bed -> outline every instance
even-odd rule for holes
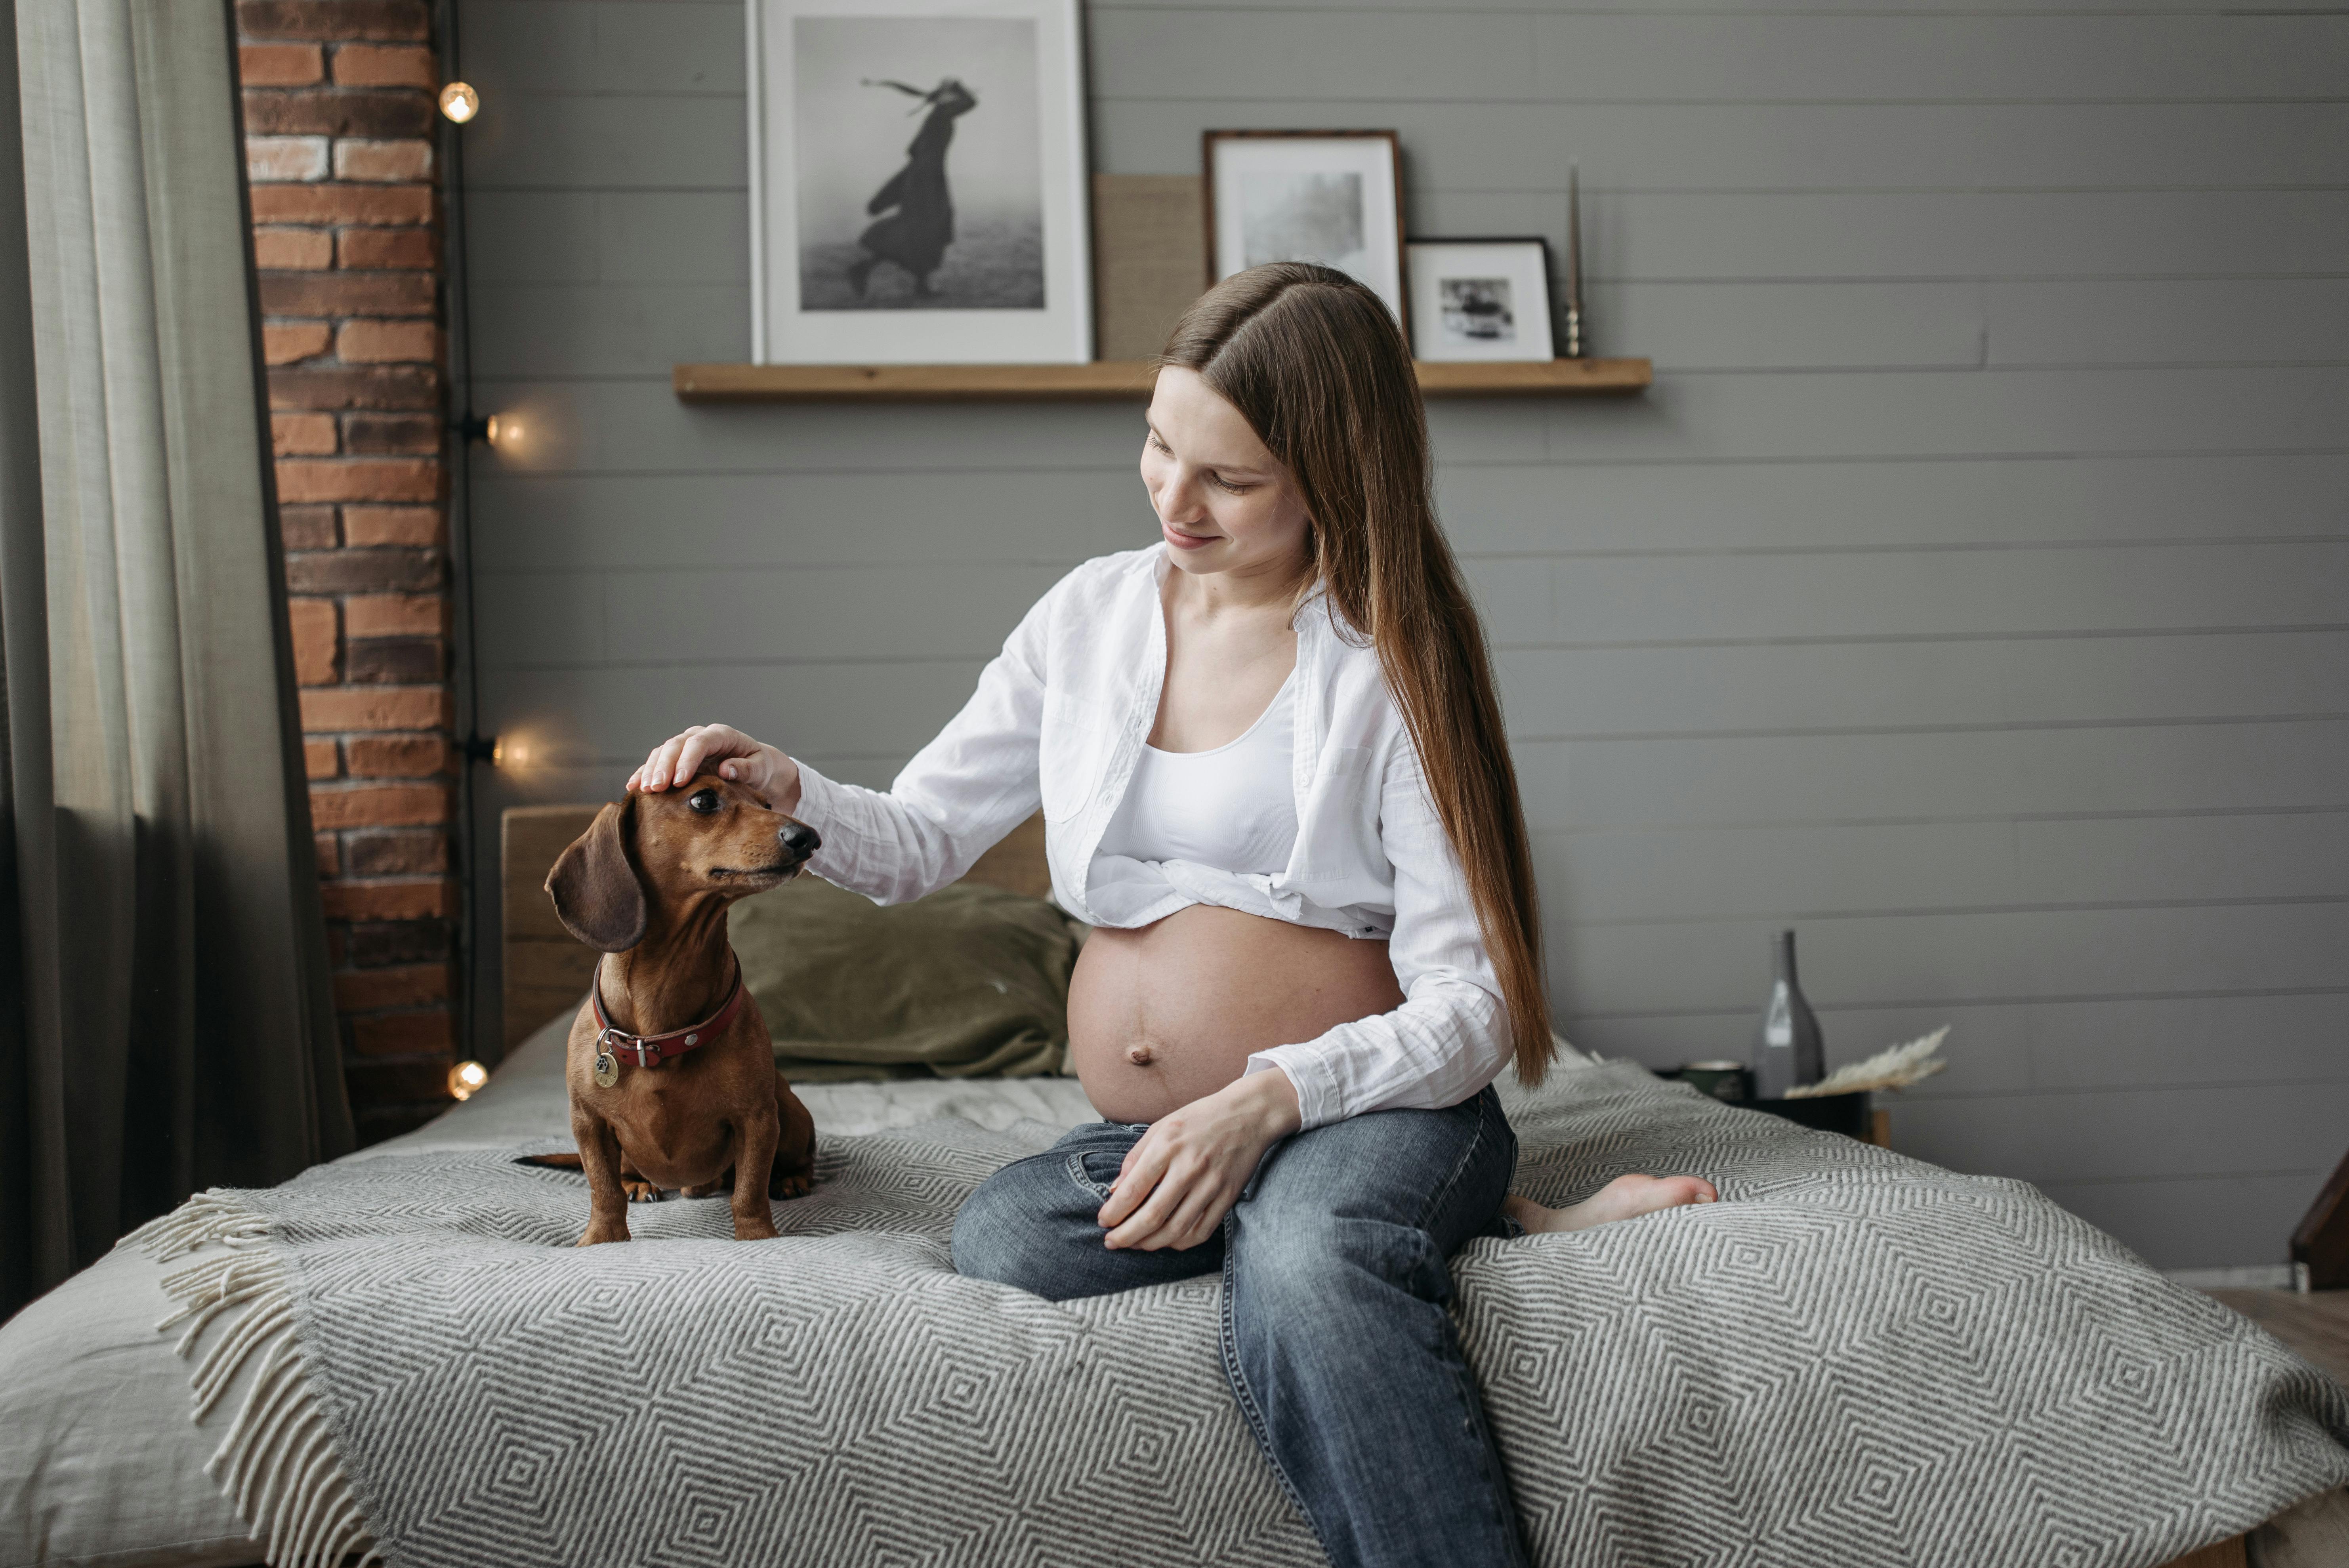
[[[1072,1313],[961,1290],[940,1270],[936,1220],[990,1166],[1092,1115],[1073,1080],[1054,1077],[899,1079],[800,1086],[833,1158],[833,1187],[867,1196],[830,1221],[802,1219],[799,1256],[878,1283],[853,1311],[825,1293],[827,1342],[864,1366],[823,1420],[868,1398],[931,1424],[834,1424],[774,1475],[819,1474],[794,1519],[760,1515],[784,1481],[719,1490],[678,1514],[676,1538],[578,1532],[606,1481],[563,1491],[602,1458],[579,1449],[524,1477],[532,1389],[482,1400],[480,1370],[533,1343],[533,1314],[447,1304],[466,1283],[575,1265],[552,1242],[585,1196],[511,1157],[567,1138],[563,1035],[585,975],[527,905],[589,809],[537,809],[509,820],[506,993],[513,1047],[487,1088],[430,1124],[275,1191],[249,1196],[201,1245],[120,1248],[0,1329],[0,1563],[229,1564],[264,1554],[205,1462],[297,1361],[320,1381],[318,1426],[347,1450],[313,1516],[267,1542],[273,1563],[371,1540],[395,1562],[1057,1561],[1105,1555],[1082,1532],[1104,1505],[1161,1518],[1151,1541],[1128,1540],[1122,1560],[1308,1563],[1317,1559],[1231,1418],[1211,1357],[1163,1373],[1180,1397],[1108,1396],[1066,1386],[1102,1372],[1102,1346],[1172,1355],[1213,1322],[1212,1285],[1167,1287]],[[2176,1288],[2024,1190],[1701,1102],[1625,1066],[1572,1054],[1539,1093],[1504,1086],[1527,1143],[1519,1188],[1553,1202],[1660,1150],[1749,1172],[1725,1187],[1710,1244],[1664,1225],[1563,1245],[1475,1242],[1457,1268],[1464,1336],[1485,1380],[1538,1562],[1581,1561],[1595,1540],[1620,1562],[2311,1564],[2349,1539],[2349,1398],[2258,1329]],[[309,1257],[305,1347],[236,1363],[211,1352],[243,1331],[264,1296],[205,1298],[215,1314],[191,1361],[158,1332],[170,1279],[247,1277],[271,1251]],[[2050,1309],[1966,1298],[1918,1267],[1902,1214],[1936,1202],[2010,1235],[2026,1222],[2061,1267],[2002,1269],[1991,1257],[1971,1272],[2011,1295],[2054,1278]],[[1749,1268],[1799,1326],[1836,1330],[1802,1356],[1823,1374],[1758,1372],[1772,1347],[1736,1341],[1763,1309],[1749,1303],[1676,1345],[1677,1324],[1637,1308]],[[1962,1378],[1921,1389],[1887,1369],[1965,1314],[2010,1326],[1974,1342],[1980,1383],[1999,1385],[1999,1462],[1934,1440],[1963,1429]],[[1754,1480],[1755,1453],[1847,1467],[1816,1499],[1684,1496],[1679,1477],[1641,1479],[1644,1455],[1689,1442]],[[739,1262],[684,1202],[645,1210],[641,1257]],[[341,1334],[355,1346],[380,1324],[398,1350],[363,1398],[316,1364]],[[2030,1336],[2099,1346],[2032,1382],[1989,1366]],[[1040,830],[1015,834],[974,876],[1034,891]],[[1108,1401],[1101,1462],[1074,1467],[1030,1427],[1066,1435]],[[458,1439],[401,1445],[403,1403],[462,1409]],[[856,1337],[872,1322],[968,1327],[947,1346]],[[2146,1460],[2100,1465],[2084,1432],[2142,1437]],[[437,1181],[459,1195],[429,1239],[409,1196]],[[366,1237],[327,1235],[315,1217],[377,1206]],[[1600,1346],[1617,1393],[1594,1407],[1580,1387]],[[1890,1307],[1859,1303],[1849,1282],[1899,1274]],[[202,1421],[190,1421],[191,1365],[219,1378]],[[596,1359],[616,1378],[647,1378],[628,1346]],[[323,1521],[366,1516],[368,1533],[335,1542]],[[331,1258],[375,1249],[338,1290]],[[1839,1275],[1816,1259],[1880,1249]],[[1988,1521],[1969,1541],[1947,1538],[1948,1519]],[[2175,1469],[2176,1486],[2147,1492],[2143,1471]],[[1723,1404],[1713,1390],[1762,1388],[1767,1398]],[[2012,1495],[1983,1498],[1980,1477],[2002,1474]]]

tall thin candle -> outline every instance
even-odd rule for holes
[[[1581,242],[1579,215],[1578,164],[1569,164],[1567,294],[1565,314],[1565,358],[1581,358],[1584,354]]]

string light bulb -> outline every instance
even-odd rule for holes
[[[486,423],[485,438],[494,449],[512,449],[520,445],[524,436],[524,427],[513,415],[491,415]]]
[[[440,90],[438,101],[440,112],[451,122],[461,125],[474,119],[480,108],[480,95],[473,87],[464,81],[450,81]]]
[[[478,1060],[466,1060],[457,1064],[449,1070],[447,1082],[450,1095],[460,1102],[468,1099],[487,1083],[490,1076],[488,1070]]]

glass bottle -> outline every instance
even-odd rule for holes
[[[1782,1099],[1789,1088],[1816,1082],[1824,1076],[1823,1037],[1816,1017],[1804,995],[1797,978],[1794,931],[1778,932],[1774,940],[1775,982],[1757,1032],[1753,1059],[1757,1099]]]

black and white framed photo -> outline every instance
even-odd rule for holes
[[[1423,361],[1549,361],[1555,357],[1550,310],[1548,251],[1546,240],[1536,238],[1409,242],[1408,248],[1413,353]]]
[[[1374,290],[1401,321],[1408,320],[1403,282],[1399,145],[1394,131],[1210,131],[1205,134],[1204,163],[1210,277],[1217,281],[1256,265],[1280,261],[1314,261],[1346,273]]]
[[[1092,332],[1081,40],[1076,0],[748,0],[754,363],[1031,363],[1090,361]]]

